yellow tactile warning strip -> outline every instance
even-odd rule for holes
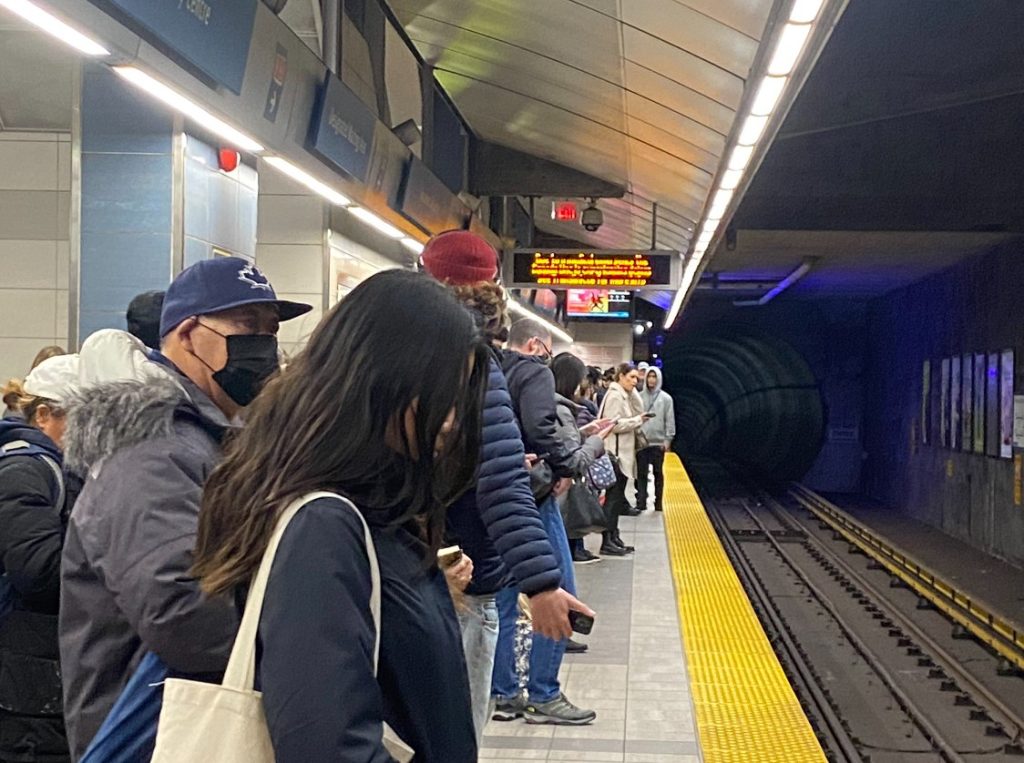
[[[825,763],[826,759],[810,725],[680,460],[673,454],[666,457],[665,523],[683,640],[687,661],[700,745],[705,763]]]

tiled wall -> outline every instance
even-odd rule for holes
[[[171,275],[172,155],[173,115],[102,66],[88,66],[83,71],[81,160],[82,202],[79,333],[80,340],[101,328],[124,328],[127,303],[140,292],[166,288]]]
[[[289,355],[301,348],[323,316],[324,264],[326,254],[325,203],[319,196],[313,195],[265,164],[261,164],[259,176],[258,227],[256,262],[266,275],[281,298],[312,304],[315,309],[306,315],[283,324],[279,336],[281,348]]]
[[[252,261],[256,255],[258,175],[256,169],[240,163],[231,173],[220,171],[217,149],[188,134],[185,141],[184,186],[184,267],[213,256],[214,247]]]
[[[38,350],[47,345],[67,346],[69,267],[70,138],[68,134],[44,133],[17,133],[0,131],[0,384],[12,377],[23,378]]]

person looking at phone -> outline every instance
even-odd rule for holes
[[[538,509],[562,574],[562,587],[575,596],[575,581],[571,555],[556,498],[568,490],[575,472],[574,453],[559,436],[554,375],[549,367],[552,357],[550,332],[536,321],[520,320],[511,326],[508,341],[509,347],[502,355],[502,366],[527,452],[538,455],[549,468],[553,480],[538,500]],[[517,588],[505,587],[497,596],[500,625],[491,692],[496,702],[494,718],[508,721],[524,716],[528,723],[572,725],[589,724],[597,717],[594,711],[577,707],[565,697],[558,680],[558,673],[568,642],[568,633],[555,640],[535,632],[532,643],[527,699],[520,695],[514,652]]]
[[[615,379],[610,385],[600,412],[601,417],[613,419],[615,423],[608,441],[608,449],[617,459],[617,483],[607,491],[605,507],[610,526],[603,534],[603,541],[600,552],[610,556],[620,556],[624,553],[632,553],[634,549],[623,542],[618,527],[619,515],[636,516],[640,510],[630,510],[625,494],[628,481],[637,477],[636,456],[638,449],[638,432],[650,415],[645,414],[642,401],[636,390],[640,373],[629,363],[623,363],[615,369]]]
[[[448,542],[457,543],[473,561],[471,577],[459,596],[458,614],[470,684],[474,722],[480,742],[490,713],[492,683],[499,632],[498,593],[514,584],[528,597],[534,631],[551,639],[565,639],[571,634],[570,611],[592,612],[564,587],[563,570],[531,491],[528,469],[547,454],[544,450],[526,453],[497,349],[508,337],[509,323],[506,293],[495,281],[498,271],[498,253],[487,241],[468,231],[447,231],[429,240],[421,256],[424,270],[446,286],[469,311],[490,347],[487,391],[484,405],[480,463],[475,485],[449,508],[446,525]],[[514,629],[516,616],[514,605],[508,622],[500,625]]]
[[[654,485],[655,511],[663,511],[664,476],[663,467],[665,453],[670,450],[676,431],[673,397],[663,390],[663,376],[660,368],[651,365],[647,371],[644,388],[641,394],[645,413],[653,415],[643,424],[642,431],[647,441],[647,447],[641,448],[637,454],[638,477],[637,482],[637,509],[646,510],[648,503],[648,472],[653,469]]]

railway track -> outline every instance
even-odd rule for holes
[[[718,464],[694,464],[695,481],[724,544],[831,760],[895,763],[906,761],[1024,761],[1024,681],[984,639],[954,638],[963,635],[914,588],[856,543],[808,505],[811,494],[798,488],[777,500],[756,486],[744,485]]]

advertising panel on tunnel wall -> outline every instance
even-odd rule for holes
[[[986,388],[986,356],[982,354],[974,354],[974,378],[973,389],[974,393],[973,418],[973,452],[980,454],[985,454],[985,436],[986,414],[985,398]]]
[[[989,353],[987,357],[986,376],[986,404],[985,427],[985,452],[987,456],[1000,457],[1000,407],[999,384],[999,367],[1000,357],[998,353]]]
[[[1012,349],[1002,352],[1000,370],[1000,456],[1007,459],[1012,458],[1013,452],[1014,402],[1014,394],[1015,358]]]
[[[961,440],[961,356],[955,356],[950,359],[951,368],[950,381],[950,407],[949,447],[953,449],[959,449]]]
[[[961,360],[961,382],[962,386],[961,405],[961,437],[960,444],[961,450],[968,452],[972,451],[973,438],[973,356],[969,354],[964,354]]]
[[[949,418],[950,406],[949,401],[950,379],[951,370],[949,357],[941,360],[940,391],[940,398],[939,402],[940,416],[940,443],[942,447],[949,447],[950,442],[949,433]]]

